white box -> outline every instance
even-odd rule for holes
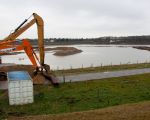
[[[29,74],[27,73],[29,72],[23,71],[12,71],[14,72],[9,72],[7,73],[8,83],[8,88],[9,100],[9,104],[12,105],[21,105],[31,103],[33,103],[34,99],[33,98],[33,83],[31,78]]]

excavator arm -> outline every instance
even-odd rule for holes
[[[9,52],[14,52],[22,50],[24,50],[29,59],[34,67],[35,67],[37,71],[35,71],[35,74],[37,74],[40,67],[41,67],[42,70],[44,68],[46,71],[46,73],[43,72],[42,74],[47,80],[51,80],[50,81],[54,86],[58,86],[59,84],[58,85],[58,80],[54,77],[49,75],[48,72],[49,74],[49,66],[44,64],[43,66],[40,65],[39,67],[40,62],[32,46],[28,40],[24,39],[22,41],[21,39],[21,44],[16,44],[17,41],[15,40],[10,41],[12,40],[10,40],[0,43],[0,55],[2,54],[11,53]],[[36,84],[41,84],[40,80],[39,82],[38,79],[39,76],[35,76],[35,78],[33,78],[33,82]],[[7,76],[3,73],[5,72],[1,72],[0,76],[5,76],[5,77]]]
[[[25,39],[23,39],[21,44],[15,45],[17,44],[13,44],[17,41],[10,41],[6,42],[2,45],[0,45],[0,54],[4,54],[8,53],[13,52],[24,50],[29,59],[34,67],[38,68],[39,66],[37,65],[41,63],[40,62],[34,50],[33,49],[33,48],[29,41]]]
[[[43,20],[38,14],[34,13],[33,12],[33,17],[34,17],[30,22],[26,23],[28,20],[29,19],[25,19],[25,21],[18,26],[13,33],[12,33],[1,41],[2,42],[14,40],[24,32],[28,29],[34,24],[36,23],[37,25],[38,41],[38,45],[40,57],[40,65],[43,66],[44,64],[44,55],[45,57],[44,52],[44,24]]]

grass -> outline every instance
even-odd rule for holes
[[[115,65],[106,66],[92,67],[82,68],[74,69],[60,70],[55,70],[54,73],[56,75],[66,75],[75,74],[88,73],[97,72],[112,71],[123,70],[134,69],[149,68],[150,68],[150,63],[141,63],[139,64],[129,64]]]
[[[46,115],[42,115],[30,116],[18,117],[12,116],[7,119],[10,120],[149,120],[150,116],[150,101],[143,101],[145,102],[141,102],[129,104],[120,105],[112,107],[108,107],[106,108],[93,110],[78,112],[66,113],[51,115],[52,114]]]
[[[0,98],[0,119],[3,118],[7,117],[11,115],[16,116],[40,115],[45,114],[55,114],[68,112],[79,111],[89,110],[108,107],[108,106],[112,106],[129,103],[133,103],[143,101],[149,101],[150,99],[150,74],[143,74],[141,75],[128,76],[126,77],[112,78],[100,80],[96,80],[81,82],[67,83],[61,84],[59,88],[54,88],[50,86],[34,86],[35,97],[34,95],[35,102],[32,104],[25,105],[19,106],[9,106],[8,103],[8,98],[6,97]],[[0,91],[0,96],[5,92],[7,91]]]

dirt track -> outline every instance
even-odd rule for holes
[[[44,115],[38,116],[22,117],[18,118],[14,117],[9,117],[9,119],[7,120],[149,120],[150,116],[150,102],[143,102],[141,103],[131,104],[123,105],[112,107],[101,109],[88,111],[82,112],[78,112],[70,113],[55,115]]]

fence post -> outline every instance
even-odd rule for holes
[[[70,84],[72,82],[70,79]]]
[[[112,62],[111,61],[110,66],[112,66]]]
[[[57,66],[57,72],[59,70],[59,66]]]
[[[97,97],[99,100],[100,96],[100,91],[98,87],[97,92]]]
[[[82,65],[82,70],[83,68],[83,63]]]
[[[101,68],[103,66],[102,62],[101,64]]]
[[[65,75],[63,75],[63,81],[65,84]]]

